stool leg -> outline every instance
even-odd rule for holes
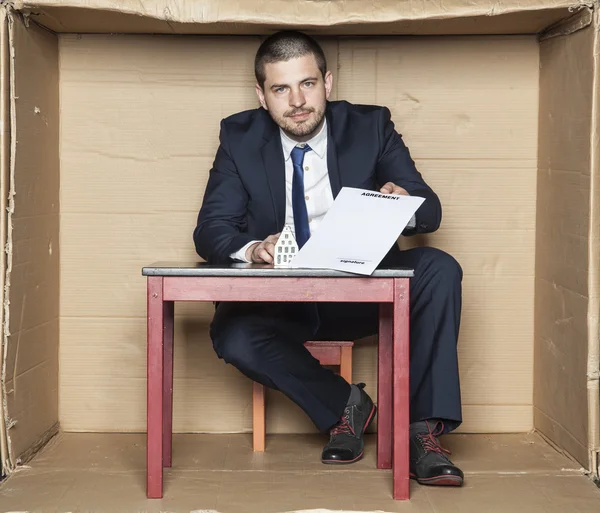
[[[341,348],[340,361],[340,375],[350,384],[352,384],[352,346],[345,346]]]
[[[265,387],[261,384],[253,381],[253,398],[252,402],[253,412],[253,448],[254,452],[264,452],[265,448],[266,425],[265,412]]]
[[[172,467],[172,430],[173,408],[173,357],[174,335],[174,302],[164,302],[164,365],[163,370],[164,374],[163,383],[163,467]]]

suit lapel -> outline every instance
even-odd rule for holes
[[[285,165],[279,132],[271,129],[266,131],[265,136],[266,141],[261,150],[263,162],[273,204],[276,224],[274,234],[283,228],[285,221],[285,199],[286,195],[285,188]]]
[[[327,117],[327,128],[328,132],[327,143],[327,165],[329,178],[333,196],[334,200],[341,190],[341,180],[338,165],[337,145],[333,133],[333,122],[328,108]]]

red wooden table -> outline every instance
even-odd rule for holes
[[[142,269],[147,281],[147,498],[159,498],[163,497],[163,467],[171,467],[172,438],[173,342],[174,302],[254,301],[317,302],[375,302],[380,304],[378,355],[378,400],[377,465],[380,469],[392,469],[394,499],[403,500],[409,499],[409,282],[414,272],[407,268],[379,269],[368,277],[330,270],[276,268],[249,264],[233,264],[229,266],[213,266],[203,263],[182,263],[158,262]]]

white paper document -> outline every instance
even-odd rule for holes
[[[297,268],[308,268],[331,269],[367,275],[371,274],[392,247],[414,214],[424,201],[422,197],[382,194],[374,191],[343,187],[317,230],[308,240],[291,262],[290,267]]]

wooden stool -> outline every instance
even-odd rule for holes
[[[340,374],[348,383],[352,384],[352,348],[354,344],[352,341],[336,341],[316,342],[310,341],[305,343],[305,346],[316,359],[323,365],[334,365],[340,367]],[[266,432],[265,411],[265,388],[261,383],[253,382],[253,444],[254,452],[264,452],[265,448],[265,436]]]

